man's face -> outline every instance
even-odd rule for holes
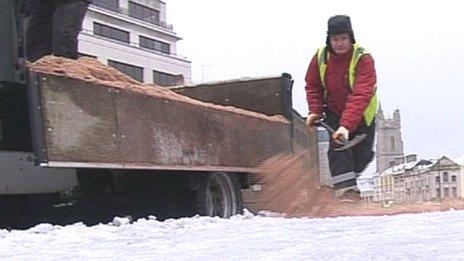
[[[333,51],[337,54],[342,54],[346,53],[350,50],[351,46],[351,39],[350,41],[349,33],[341,33],[343,34],[338,34],[330,35],[330,41]]]

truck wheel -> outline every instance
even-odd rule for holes
[[[217,216],[225,218],[242,213],[242,200],[240,186],[238,177],[234,174],[230,174],[221,172],[214,172],[201,177],[196,199],[198,212],[202,215]]]

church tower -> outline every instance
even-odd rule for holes
[[[398,163],[398,159],[404,159],[404,151],[402,138],[401,134],[400,113],[398,109],[395,110],[392,118],[385,118],[381,106],[376,120],[377,132],[376,156],[377,174],[392,166]]]

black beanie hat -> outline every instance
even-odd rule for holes
[[[334,34],[349,33],[350,38],[353,45],[356,42],[354,36],[354,35],[351,24],[350,17],[345,15],[335,15],[337,16],[330,17],[328,21],[328,27],[326,44],[330,47],[330,41],[329,36]]]

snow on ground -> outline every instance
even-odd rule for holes
[[[0,230],[0,260],[235,260],[458,260],[464,258],[464,211],[442,212],[388,216],[343,217],[318,219],[267,217],[247,214],[226,219],[203,217],[185,218],[161,222],[152,217],[138,220],[132,223],[120,218],[112,224],[102,224],[90,227],[78,223],[66,226],[55,226],[48,224],[41,224],[24,231],[15,230],[11,231]]]

